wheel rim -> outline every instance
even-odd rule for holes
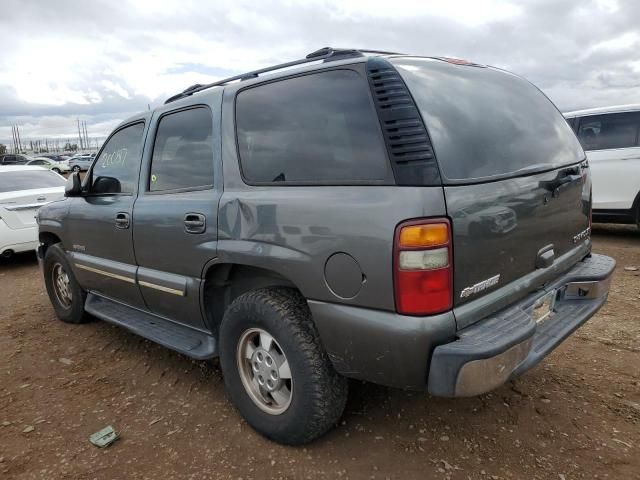
[[[72,170],[75,172],[79,172],[80,171],[80,167],[76,166],[74,166]]]
[[[73,299],[69,276],[63,267],[60,263],[56,263],[52,269],[52,284],[56,298],[60,305],[66,308],[70,307]]]
[[[237,349],[237,366],[243,385],[253,402],[263,411],[272,415],[279,415],[286,411],[292,401],[293,387],[293,382],[289,364],[284,352],[272,335],[260,328],[253,328],[244,332],[239,341]]]

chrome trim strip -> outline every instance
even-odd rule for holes
[[[79,268],[88,271],[109,277],[124,281],[129,283],[136,284],[135,279],[112,273],[84,265],[83,264],[75,263],[74,265]]]
[[[10,206],[5,205],[4,208],[9,211],[15,211],[26,210],[30,209],[39,208],[51,202],[42,202],[44,203],[23,204],[24,205]]]
[[[138,285],[169,293],[180,296],[185,296],[185,292],[183,290],[179,290],[171,288],[144,281],[138,281]]]

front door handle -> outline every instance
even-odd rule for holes
[[[116,215],[115,224],[117,228],[122,229],[128,229],[130,225],[130,217],[128,213],[124,212],[118,212]]]
[[[185,232],[193,234],[197,234],[204,233],[206,229],[206,219],[205,215],[198,213],[187,213],[184,218]]]

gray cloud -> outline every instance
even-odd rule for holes
[[[325,45],[374,48],[426,55],[448,55],[502,67],[522,75],[536,84],[563,110],[622,103],[640,103],[640,29],[636,26],[640,13],[640,1],[602,1],[536,0],[510,3],[496,0],[496,16],[475,21],[472,1],[441,13],[437,7],[422,8],[413,15],[398,1],[389,12],[373,3],[360,2],[363,8],[343,8],[350,2],[316,1],[301,3],[285,0],[213,2],[209,5],[189,0],[176,2],[48,1],[4,0],[0,28],[13,34],[4,37],[0,57],[0,142],[8,140],[12,122],[22,125],[23,137],[74,135],[75,117],[86,119],[93,134],[105,136],[115,123],[136,111],[160,104],[166,97],[196,81],[218,78],[244,70],[296,58]],[[498,15],[510,9],[511,14]]]

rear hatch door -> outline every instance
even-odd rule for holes
[[[399,57],[391,59],[410,89],[428,130],[440,170],[448,215],[451,219],[453,232],[454,284],[453,301],[460,328],[504,306],[505,300],[483,305],[482,316],[466,315],[463,321],[457,313],[462,305],[477,300],[506,285],[516,286],[507,300],[512,301],[541,286],[546,279],[544,271],[569,268],[588,252],[591,184],[584,153],[573,132],[555,106],[533,85],[520,77],[501,70],[474,64],[426,58]]]
[[[528,274],[549,267],[557,262],[564,262],[567,269],[578,260],[571,255],[571,251],[582,246],[589,227],[589,189],[584,167],[576,166],[494,182],[460,186],[445,186],[447,209],[453,225],[454,255],[454,305],[457,306],[519,279],[524,279]],[[529,288],[535,288],[540,285],[532,284]]]

